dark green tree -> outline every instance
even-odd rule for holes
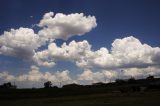
[[[44,83],[44,88],[51,88],[52,86],[52,82],[50,81],[48,81]]]

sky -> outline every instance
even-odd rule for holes
[[[89,84],[99,82],[109,82],[119,78],[124,79],[132,77],[139,78],[144,78],[149,75],[153,75],[159,78],[160,72],[159,68],[160,66],[160,30],[159,32],[160,24],[160,0],[83,0],[27,0],[1,0],[0,7],[0,84],[7,82],[15,82],[17,86],[21,88],[32,87],[42,87],[44,82],[49,80],[53,82],[54,85],[65,84],[73,83],[84,84]]]

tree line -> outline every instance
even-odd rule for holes
[[[160,91],[160,78],[153,78],[155,77],[150,75],[145,79],[136,79],[133,77],[132,77],[128,79],[118,79],[114,81],[116,82],[104,83],[102,82],[94,83],[90,85],[83,85],[75,84],[75,83],[63,85],[62,88],[59,88],[50,81],[48,81],[44,82],[44,89],[55,89],[53,88],[58,89],[81,89],[85,88],[83,89],[90,88],[104,88],[108,89],[112,91],[118,91],[122,92],[131,91],[139,91],[149,89],[159,89]],[[0,89],[16,89],[17,87],[14,83],[12,86],[11,82],[6,82],[8,83],[3,83],[5,84],[0,85]]]

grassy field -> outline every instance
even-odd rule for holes
[[[22,98],[14,99],[8,99],[0,100],[0,106],[160,106],[160,91],[151,91],[153,92],[148,92],[126,93],[114,93],[96,94],[73,96],[68,96],[49,98],[36,98],[30,99],[32,98],[24,99],[26,98],[20,99]]]

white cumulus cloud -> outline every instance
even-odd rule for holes
[[[56,85],[57,85],[61,82],[63,84],[71,83],[72,81],[71,76],[70,78],[69,72],[68,70],[60,71],[54,72],[56,73],[44,72],[44,73],[40,71],[39,67],[35,66],[31,66],[31,70],[28,73],[19,75],[18,76],[12,75],[5,71],[0,73],[0,80],[4,82],[8,81],[13,82],[20,83],[18,82],[34,83],[34,82],[43,83],[46,81],[51,81]]]
[[[122,39],[117,39],[112,43],[112,47],[110,52],[106,47],[102,47],[98,50],[94,51],[90,48],[93,46],[86,41],[87,40],[77,42],[73,41],[71,41],[68,45],[64,43],[59,47],[54,43],[49,44],[47,49],[36,53],[35,57],[39,57],[38,60],[42,60],[54,62],[59,61],[70,61],[74,63],[79,67],[88,68],[95,68],[95,67],[99,68],[108,69],[127,68],[137,68],[137,67],[141,68],[151,66],[155,66],[160,64],[159,59],[158,61],[159,56],[160,48],[156,47],[152,47],[146,44],[142,44],[138,39],[132,36],[128,37],[126,37]]]
[[[19,29],[12,29],[9,31],[5,31],[0,37],[0,55],[12,56],[30,60],[35,64],[41,66],[52,67],[56,65],[57,61],[64,61],[71,62],[80,68],[84,70],[81,74],[77,75],[77,78],[73,81],[81,83],[90,83],[102,81],[103,82],[113,81],[117,78],[123,78],[134,77],[138,78],[147,76],[148,75],[153,75],[160,76],[160,71],[157,69],[160,65],[160,47],[151,47],[150,45],[143,43],[138,39],[132,36],[121,38],[115,39],[111,45],[111,49],[107,49],[106,47],[102,47],[97,50],[93,50],[92,46],[87,40],[79,41],[72,41],[68,43],[68,44],[64,42],[60,47],[54,41],[57,39],[61,39],[66,40],[73,36],[81,36],[90,31],[97,26],[96,20],[95,16],[86,16],[82,13],[77,13],[67,14],[59,13],[55,14],[51,12],[44,14],[38,25],[40,27],[37,34],[33,29],[20,27]],[[0,79],[5,81],[30,82],[40,82],[49,80],[56,83],[61,82],[68,83],[74,80],[69,76],[69,70],[59,71],[54,73],[48,72],[41,72],[39,68],[33,65],[28,73],[17,76],[11,75],[5,71],[0,73]],[[41,49],[45,46],[49,48]]]
[[[0,37],[0,43],[1,47],[0,50],[0,54],[6,55],[19,57],[23,57],[23,58],[25,57],[30,58],[34,55],[35,49],[36,49],[41,46],[41,42],[42,43],[39,39],[39,35],[38,37],[37,34],[35,34],[33,30],[28,28],[22,28],[22,27],[18,29],[12,29],[8,32],[9,31],[5,31]]]
[[[67,15],[62,13],[58,13],[54,15],[54,13],[53,12],[49,12],[44,15],[42,20],[40,20],[39,26],[43,28],[44,29],[40,30],[38,34],[43,37],[46,38],[61,39],[65,39],[65,40],[75,35],[79,35],[79,36],[83,35],[87,32],[89,32],[94,28],[97,26],[96,19],[94,16],[84,16],[84,14],[82,13],[75,13],[69,14]]]
[[[101,70],[94,72],[93,71],[89,69],[86,69],[82,72],[84,73],[79,74],[77,78],[77,82],[84,84],[90,84],[100,82],[108,83],[107,82],[113,81],[117,78],[118,74],[118,72],[111,70]]]
[[[0,54],[2,55],[19,57],[19,58],[31,60],[35,62],[37,64],[41,66],[53,67],[56,63],[55,63],[53,58],[49,59],[51,57],[47,57],[48,53],[45,51],[40,51],[40,49],[38,49],[44,45],[54,46],[50,43],[54,42],[55,39],[67,39],[73,36],[78,35],[82,35],[90,31],[97,26],[96,19],[94,16],[86,16],[82,13],[74,13],[66,15],[67,14],[58,13],[54,15],[53,12],[50,12],[45,14],[38,25],[42,29],[39,29],[38,33],[35,33],[33,29],[20,27],[19,29],[12,29],[9,31],[4,31],[4,32],[0,37]]]
[[[70,42],[68,45],[65,43],[62,44],[61,47],[59,47],[54,43],[52,43],[48,45],[48,49],[41,51],[37,52],[34,56],[34,60],[36,60],[39,65],[46,66],[44,63],[46,62],[47,64],[51,64],[51,66],[54,66],[57,60],[58,61],[70,61],[74,63],[82,59],[80,58],[84,58],[82,57],[85,56],[88,51],[90,51],[91,45],[89,45],[89,43],[85,40],[83,41],[78,42],[74,41]]]

